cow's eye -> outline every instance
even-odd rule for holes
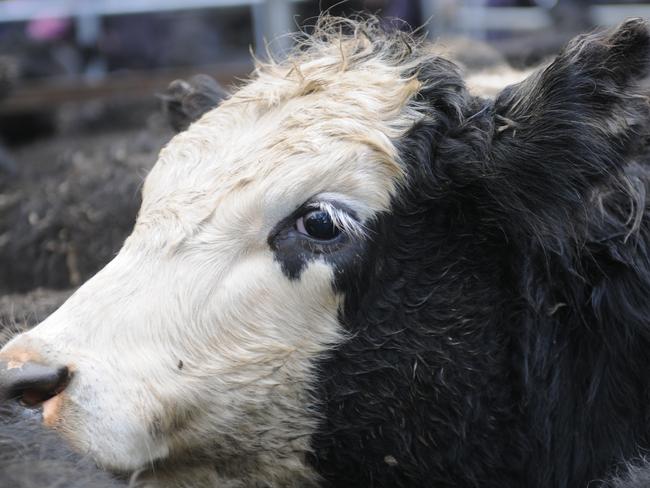
[[[317,240],[326,241],[336,238],[341,232],[334,222],[331,215],[327,212],[323,210],[314,210],[298,218],[296,222],[296,229],[301,233]]]

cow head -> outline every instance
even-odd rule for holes
[[[13,393],[29,404],[43,403],[43,422],[59,430],[78,450],[90,454],[102,467],[121,472],[152,469],[150,476],[173,477],[176,487],[186,475],[192,486],[212,486],[215,480],[241,479],[281,486],[316,484],[318,477],[305,459],[323,414],[322,401],[314,396],[318,361],[357,333],[350,323],[374,305],[364,290],[382,281],[382,269],[374,264],[382,243],[402,222],[385,217],[415,201],[425,210],[417,225],[445,225],[454,215],[431,221],[425,216],[429,209],[469,209],[493,235],[533,234],[543,239],[573,232],[563,219],[585,199],[592,186],[616,171],[641,108],[630,87],[646,72],[648,36],[644,23],[631,21],[612,34],[592,36],[575,42],[549,66],[504,91],[492,102],[468,93],[456,66],[401,33],[385,34],[374,24],[327,20],[284,62],[259,65],[249,82],[170,141],[144,184],[142,205],[134,229],[117,256],[42,324],[14,338],[1,352]]]

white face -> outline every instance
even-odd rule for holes
[[[413,80],[401,79],[386,67],[386,73],[341,73],[317,90],[296,95],[299,83],[289,76],[262,75],[171,141],[145,182],[142,207],[133,232],[115,259],[83,286],[61,308],[40,325],[10,342],[0,356],[18,363],[28,360],[67,366],[74,372],[68,388],[44,404],[44,422],[60,430],[79,450],[90,453],[103,467],[123,471],[146,468],[152,461],[166,459],[180,464],[205,459],[228,477],[228,470],[255,471],[260,478],[281,480],[280,472],[311,476],[302,459],[318,419],[307,393],[318,357],[344,337],[337,318],[342,297],[334,279],[355,257],[354,250],[364,241],[363,226],[387,207],[401,175],[392,140],[414,121],[405,104],[415,89]],[[357,88],[360,76],[367,76],[363,90]]]

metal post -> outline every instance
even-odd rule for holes
[[[255,44],[255,54],[262,59],[267,57],[267,44],[269,53],[276,59],[280,59],[286,55],[293,45],[291,38],[287,34],[297,30],[293,22],[293,6],[291,0],[267,0],[263,2],[252,6],[253,25]]]

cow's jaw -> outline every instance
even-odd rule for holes
[[[150,267],[166,268],[159,262],[136,261],[127,249],[38,327],[17,338],[4,349],[10,355],[13,348],[39,351],[41,360],[55,364],[68,364],[74,374],[67,390],[45,403],[44,421],[62,432],[80,451],[90,453],[102,466],[119,471],[142,469],[169,458],[187,466],[208,459],[220,476],[240,476],[245,464],[254,476],[269,478],[288,475],[287,464],[295,470],[309,471],[300,460],[309,449],[309,434],[314,430],[316,420],[308,390],[312,380],[313,360],[340,339],[337,317],[339,298],[332,288],[332,269],[323,262],[310,263],[298,280],[289,280],[269,250],[230,267],[217,288],[210,286],[210,280],[193,278],[191,283],[177,277],[174,288],[163,285],[169,279]],[[119,289],[115,284],[124,282],[120,274],[126,267],[140,270],[151,277],[147,287],[134,283]],[[201,290],[185,296],[177,292],[194,288]],[[268,319],[282,311],[274,323]],[[276,456],[285,460],[279,467]]]

